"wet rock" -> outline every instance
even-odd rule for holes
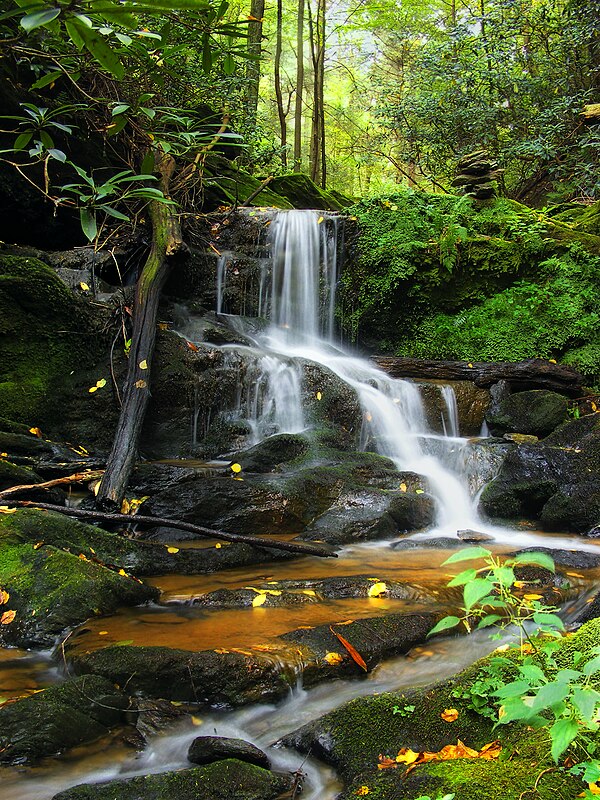
[[[291,786],[291,777],[277,774],[239,760],[229,759],[204,766],[180,771],[132,778],[124,781],[115,781],[105,784],[83,784],[55,795],[53,800],[145,800],[234,800],[278,800]]]
[[[324,366],[307,362],[304,368],[303,395],[303,404],[308,418],[314,424],[320,426],[326,425],[343,428],[355,436],[355,444],[358,444],[358,437],[362,424],[362,410],[356,392],[336,375]]]
[[[360,654],[370,669],[383,658],[408,652],[411,648],[425,640],[429,631],[440,617],[441,613],[423,612],[421,613],[389,614],[379,617],[355,620],[348,624],[334,626],[334,630],[346,639]],[[319,661],[305,666],[303,677],[304,686],[309,686],[328,678],[339,677],[348,673],[356,675],[362,671],[352,659],[327,624],[309,629],[299,629],[283,635],[281,639],[309,649]],[[329,653],[338,653],[342,661],[330,663],[325,659]],[[329,668],[324,672],[325,664]]]
[[[256,746],[241,739],[215,736],[203,736],[195,738],[188,750],[188,760],[195,764],[202,765],[227,759],[236,759],[266,769],[270,769],[270,763],[266,754]]]
[[[600,538],[600,525],[596,525],[591,528],[585,533],[585,537],[591,539],[596,539]]]
[[[245,472],[264,473],[273,471],[280,465],[294,460],[305,454],[309,448],[309,442],[307,438],[298,434],[278,434],[268,438],[246,451],[235,456],[235,461],[239,463]]]
[[[185,710],[165,700],[141,698],[131,698],[131,702],[135,718],[135,728],[132,734],[130,728],[125,735],[127,743],[142,749],[151,739],[185,715]]]
[[[430,495],[423,493],[417,493],[407,492],[396,494],[392,498],[388,512],[396,524],[399,532],[407,532],[424,529],[430,526],[435,522],[436,514],[435,500]]]
[[[531,552],[541,552],[546,554],[552,558],[556,564],[566,567],[578,569],[590,569],[600,566],[600,554],[585,551],[573,550],[557,549],[542,547],[532,547],[524,548],[509,554],[511,557]]]
[[[254,588],[247,587],[232,590],[222,589],[195,597],[191,600],[191,604],[212,607],[250,607],[259,595],[264,595],[264,600],[260,606],[273,607],[320,602],[324,600],[351,598],[366,598],[372,596],[423,601],[427,599],[427,595],[419,588],[408,584],[382,578],[374,579],[364,575],[335,578],[271,581],[265,583],[257,583]],[[372,595],[372,588],[376,584],[379,590],[376,595]]]
[[[292,668],[288,672],[282,665],[271,660],[263,653],[216,651],[195,652],[165,647],[149,647],[124,645],[105,648],[88,653],[80,653],[69,648],[66,653],[69,664],[76,673],[100,675],[135,693],[172,700],[200,703],[212,706],[236,707],[255,702],[266,702],[276,700],[286,696],[295,680]]]
[[[526,434],[514,433],[505,433],[502,438],[507,441],[513,442],[517,444],[536,444],[540,439],[536,436]]]
[[[539,520],[544,529],[584,532],[596,525],[600,516],[600,425],[595,414],[564,424],[538,444],[525,444],[514,447],[509,451],[496,478],[483,490],[480,503],[481,509],[491,517],[510,519],[525,518]]]
[[[471,530],[457,530],[457,536],[461,541],[469,543],[477,543],[493,541],[494,537],[479,531]]]
[[[435,382],[419,382],[419,389],[424,405],[425,412],[428,424],[431,430],[441,433],[445,430],[450,433],[447,407],[442,392],[444,386],[452,389],[456,403],[459,425],[459,432],[461,436],[475,436],[479,434],[490,404],[490,394],[488,390],[477,387],[472,381],[450,381],[443,384]]]
[[[491,431],[496,435],[502,435],[506,433],[515,433],[531,435],[543,438],[551,433],[567,418],[567,399],[562,395],[546,390],[532,390],[513,394],[509,396],[500,403],[497,410],[487,414],[486,418]]]
[[[45,756],[56,755],[74,746],[90,742],[106,734],[108,729],[124,722],[129,704],[128,698],[108,681],[97,676],[84,676],[69,681],[61,686],[50,687],[32,696],[4,706],[0,710],[0,764],[21,764],[33,762]]]
[[[44,513],[23,510],[4,517],[0,522],[0,586],[10,594],[10,609],[16,612],[14,620],[0,628],[0,642],[6,645],[31,646],[49,646],[60,633],[92,616],[114,612],[119,606],[140,604],[159,597],[158,590],[92,561],[44,542]]]
[[[425,548],[428,549],[448,549],[457,550],[462,545],[457,539],[450,537],[436,537],[425,539],[404,539],[391,543],[390,547],[395,550],[408,550]]]

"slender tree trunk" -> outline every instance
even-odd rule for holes
[[[286,118],[287,114],[283,104],[283,99],[281,85],[281,65],[282,43],[282,29],[283,17],[282,0],[277,0],[276,43],[274,65],[274,78],[276,99],[280,130],[281,154],[281,161],[284,168],[287,166],[287,125]]]
[[[304,69],[304,21],[305,5],[304,0],[298,0],[297,23],[297,35],[296,39],[297,53],[296,86],[296,94],[294,120],[294,163],[293,168],[295,172],[300,172],[302,165],[302,133],[303,111]]]
[[[99,488],[97,499],[98,506],[108,510],[119,509],[137,454],[139,439],[150,397],[150,372],[155,343],[158,305],[162,288],[171,268],[173,258],[183,247],[178,218],[171,205],[150,201],[149,214],[152,224],[152,243],[151,250],[137,283],[133,319],[133,329],[128,370],[123,395],[123,403],[107,466]],[[170,181],[175,168],[175,162],[169,155],[161,154],[155,168],[161,174],[160,187],[167,197]]]
[[[325,190],[327,177],[326,156],[325,112],[324,95],[325,55],[326,31],[326,0],[321,0],[320,31],[320,61],[319,84],[320,124],[320,147],[321,169],[321,187]]]
[[[253,57],[247,62],[246,75],[247,82],[246,99],[247,124],[252,127],[256,124],[259,93],[260,75],[260,57],[262,53],[262,35],[265,0],[251,0],[251,7],[250,12],[251,20],[248,26],[248,54]]]
[[[309,4],[309,22],[310,40],[313,71],[313,104],[311,126],[310,155],[310,177],[317,183],[323,183],[323,174],[322,169],[323,165],[324,101],[324,38],[325,0],[317,0],[317,8],[314,17]]]

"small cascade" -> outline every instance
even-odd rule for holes
[[[447,384],[440,387],[440,392],[445,406],[445,410],[441,416],[444,435],[456,438],[460,436],[459,427],[459,423],[458,408],[454,388]]]
[[[438,506],[438,525],[449,533],[477,524],[469,494],[465,465],[465,440],[460,440],[456,399],[450,386],[441,389],[445,404],[444,423],[445,436],[436,435],[429,430],[418,388],[410,381],[392,379],[369,362],[347,354],[334,341],[334,314],[337,273],[337,219],[312,211],[276,212],[270,223],[269,234],[271,258],[261,268],[259,310],[271,323],[263,330],[251,330],[246,320],[237,318],[236,327],[254,346],[225,345],[226,367],[239,370],[238,397],[230,418],[245,421],[252,432],[250,443],[254,444],[271,435],[282,432],[296,433],[305,429],[307,424],[302,406],[303,366],[309,361],[332,372],[354,390],[364,413],[359,447],[376,451],[392,459],[400,470],[419,473],[427,479]],[[225,259],[219,262],[217,289],[221,297],[225,284]]]

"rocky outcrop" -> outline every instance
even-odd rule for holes
[[[548,435],[567,419],[567,398],[555,392],[543,390],[532,390],[512,394],[501,401],[496,408],[487,413],[486,418],[492,434],[501,436],[507,433],[527,434],[543,438]]]

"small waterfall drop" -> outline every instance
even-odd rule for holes
[[[445,413],[442,413],[442,424],[445,435],[450,436],[455,438],[460,436],[459,427],[459,422],[458,409],[455,392],[452,386],[445,385],[440,388],[441,395],[445,405]]]
[[[446,409],[445,436],[435,435],[428,428],[418,388],[410,381],[393,379],[367,361],[348,354],[333,342],[337,249],[337,226],[315,211],[283,211],[276,214],[270,226],[271,261],[262,268],[260,309],[270,323],[264,331],[250,334],[256,347],[229,346],[234,360],[242,355],[245,366],[241,367],[237,417],[246,421],[253,431],[252,443],[278,432],[298,433],[307,427],[301,403],[303,366],[308,361],[327,368],[354,390],[363,411],[363,424],[360,439],[360,448],[373,450],[392,459],[399,470],[418,473],[425,477],[438,506],[438,527],[451,534],[461,527],[473,527],[477,523],[463,470],[465,440],[459,439],[456,400],[451,389],[442,388]],[[224,285],[219,271],[219,288]]]

